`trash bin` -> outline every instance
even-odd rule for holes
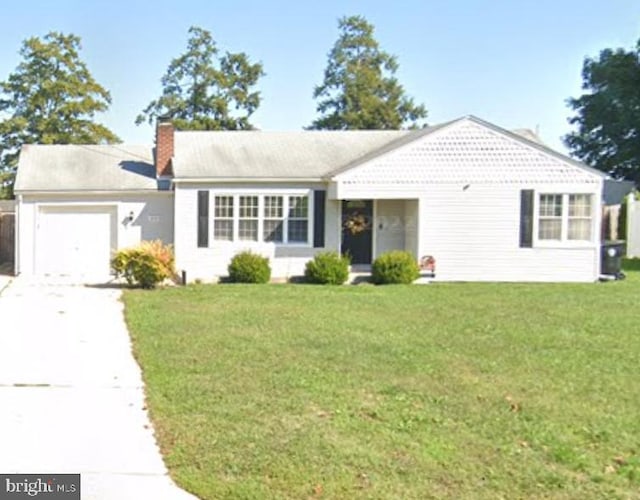
[[[626,241],[609,241],[602,244],[601,249],[601,275],[613,276],[617,279],[625,278],[622,272],[622,259],[626,252]]]

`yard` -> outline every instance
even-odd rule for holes
[[[143,367],[151,416],[169,469],[178,484],[204,499],[234,498],[639,498],[640,480],[640,269],[638,265],[623,282],[578,285],[560,284],[439,284],[424,286],[374,286],[244,285],[193,286],[155,291],[126,291],[124,299],[136,355]]]

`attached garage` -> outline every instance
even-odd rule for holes
[[[22,275],[67,280],[78,283],[90,283],[105,282],[111,279],[110,261],[115,251],[137,245],[142,241],[160,240],[167,244],[173,244],[173,192],[156,180],[153,150],[151,146],[25,145],[21,151],[15,187],[16,199],[16,253],[15,272]]]
[[[52,206],[40,206],[37,218],[35,240],[35,274],[45,276],[66,276],[89,280],[104,278],[109,275],[109,263],[112,252],[117,248],[116,235],[116,207],[88,206],[57,207]]]

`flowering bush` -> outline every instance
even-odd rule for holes
[[[175,277],[174,256],[172,246],[163,244],[160,240],[146,241],[135,247],[119,250],[111,260],[111,266],[117,276],[123,276],[129,285],[150,289],[155,287],[167,279]]]

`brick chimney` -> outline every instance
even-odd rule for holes
[[[169,121],[164,121],[159,119],[157,123],[156,134],[156,146],[155,157],[156,177],[165,177],[173,175],[171,161],[174,154],[174,129],[173,124]]]

